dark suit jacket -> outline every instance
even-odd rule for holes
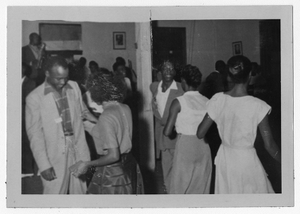
[[[31,67],[31,73],[30,78],[35,79],[37,78],[38,74],[38,70],[32,65],[36,65],[37,61],[37,58],[36,60],[35,56],[32,51],[29,45],[25,45],[27,46],[22,47],[22,62],[24,62]]]
[[[36,85],[34,81],[27,77],[26,76],[22,84],[22,125],[24,122],[24,128],[25,126],[25,110],[26,98],[29,93],[35,89]],[[26,131],[25,132],[26,134]]]
[[[158,111],[157,107],[155,103],[156,95],[157,95],[159,82],[155,82],[150,85],[150,89],[152,93],[153,97],[152,98],[152,108],[155,119],[155,137],[157,154],[159,154],[157,150],[174,149],[175,147],[176,142],[177,138],[171,140],[170,138],[163,135],[163,130],[168,118],[170,106],[173,100],[178,97],[182,95],[184,92],[182,89],[181,84],[176,82],[177,87],[178,89],[177,90],[171,89],[170,92],[166,105],[162,118],[160,115]]]
[[[35,60],[36,60],[35,56],[32,51],[29,45],[25,45],[27,46],[22,47],[22,62],[24,62],[28,64],[29,66],[30,62],[31,62]]]

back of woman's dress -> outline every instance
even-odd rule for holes
[[[177,140],[174,154],[170,188],[170,194],[208,194],[210,189],[212,165],[211,160],[211,152],[208,144],[202,139],[197,138],[196,134],[199,123],[204,117],[206,113],[206,104],[208,99],[200,94],[198,91],[189,91],[177,98],[181,106],[181,110],[178,114],[175,125],[177,133],[179,134]]]
[[[258,125],[268,113],[270,113],[271,107],[264,102],[251,96],[235,97],[230,96],[223,93],[218,93],[207,103],[207,111],[212,120],[216,122],[222,142],[215,159],[216,170],[215,193],[217,194],[238,193],[272,193],[274,192],[261,163],[254,148],[254,144]]]

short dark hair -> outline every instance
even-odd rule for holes
[[[116,60],[116,62],[118,62],[125,66],[126,64],[126,63],[125,59],[121,57],[117,57]]]
[[[60,66],[64,68],[65,69],[69,68],[68,67],[68,65],[66,61],[63,57],[57,56],[53,57],[49,57],[46,62],[45,69],[45,70],[50,72],[52,68],[56,66]]]
[[[99,67],[98,63],[94,61],[90,61],[89,63],[89,67],[92,66],[96,66],[98,68]]]
[[[34,32],[30,34],[29,37],[30,43],[32,41],[34,37],[39,37],[40,38],[39,34],[38,34]]]
[[[187,64],[189,65],[184,66],[181,71],[181,78],[185,80],[187,84],[187,85],[191,86],[195,89],[196,89],[200,86],[202,79],[202,74],[198,68],[198,67]]]
[[[167,60],[163,61],[163,63],[158,67],[160,67],[160,71],[163,71],[167,65],[167,64],[171,64],[173,67],[175,71],[175,68],[174,63],[168,60]]]
[[[218,60],[215,64],[215,69],[218,71],[226,68],[226,63],[222,60]]]
[[[81,66],[85,66],[87,61],[85,57],[81,57],[79,60],[80,67]]]
[[[114,72],[115,71],[117,70],[119,66],[124,66],[125,68],[125,65],[120,62],[115,62],[112,67]]]
[[[244,83],[248,80],[249,76],[249,74],[252,69],[251,61],[246,57],[241,55],[237,55],[239,56],[234,56],[229,59],[227,63],[229,70],[229,72],[228,73],[234,83]],[[234,72],[234,73],[230,70],[234,68],[236,72]]]
[[[93,74],[88,77],[87,86],[87,87],[91,94],[91,98],[97,103],[101,103],[109,101],[114,101],[123,102],[126,96],[127,89],[126,84],[124,80],[121,76],[117,75],[114,75],[112,72],[108,73],[104,73],[99,71]]]

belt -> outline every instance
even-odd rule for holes
[[[73,136],[73,133],[64,133],[64,136]]]
[[[247,146],[241,146],[231,145],[223,143],[220,145],[222,145],[229,148],[233,149],[242,150],[254,149],[255,148],[251,145]]]

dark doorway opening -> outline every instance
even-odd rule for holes
[[[152,22],[152,66],[157,69],[159,65],[161,65],[164,61],[168,60],[174,63],[175,68],[186,64],[186,29],[182,27],[157,27],[156,22]]]
[[[269,123],[271,128],[272,134],[278,146],[281,148],[281,47],[280,49],[281,43],[280,33],[281,29],[280,24],[280,20],[262,20],[259,25],[260,35],[260,50],[261,72],[266,80],[267,84],[267,91],[266,96],[260,97],[265,101],[273,108],[269,117]],[[282,193],[281,164],[276,162],[266,151],[263,147],[263,143],[260,134],[258,134],[257,139],[255,143],[256,150],[259,157],[265,169],[269,179],[276,193]]]

